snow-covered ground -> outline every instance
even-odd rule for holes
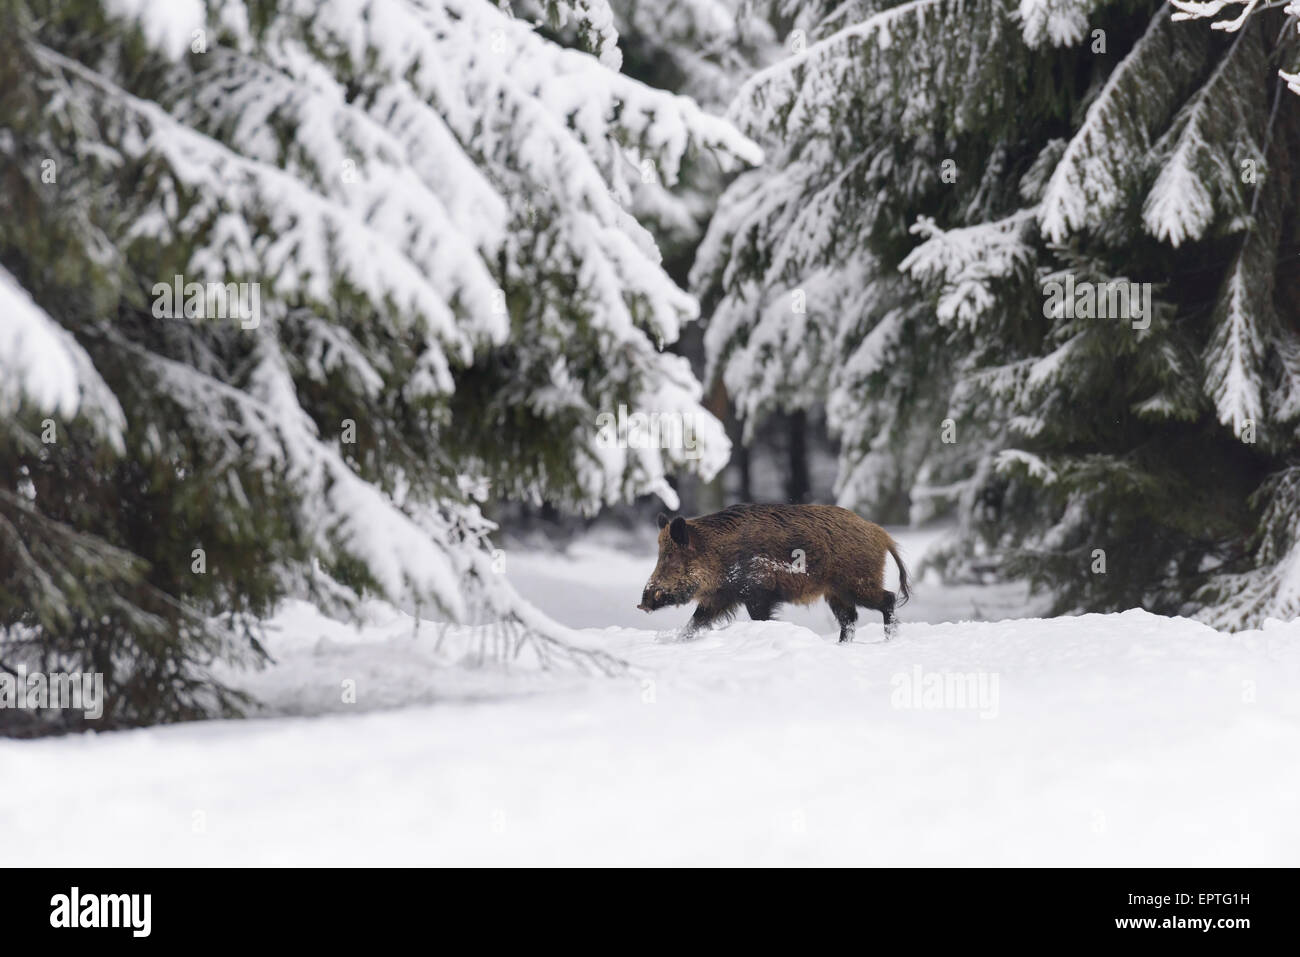
[[[267,704],[266,718],[0,744],[0,860],[7,864],[950,864],[1297,865],[1300,850],[1300,621],[1234,635],[1142,612],[1045,620],[939,621],[1007,609],[1024,595],[992,592],[978,611],[970,594],[923,582],[897,639],[883,643],[878,616],[864,617],[855,645],[839,646],[829,614],[813,609],[779,622],[736,622],[690,643],[667,642],[668,612],[648,618],[633,608],[654,559],[588,543],[561,555],[510,554],[506,572],[536,602],[634,666],[626,677],[606,678],[479,661],[482,644],[464,629],[444,634],[378,605],[361,629],[329,621],[301,602],[284,608],[271,641],[278,665],[240,680]],[[346,682],[354,682],[356,703],[343,702]],[[914,561],[925,543],[904,540]]]

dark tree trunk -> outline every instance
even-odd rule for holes
[[[786,493],[786,500],[792,504],[806,504],[811,494],[811,485],[808,461],[807,432],[808,426],[806,413],[798,410],[787,417],[787,441],[788,463]]]
[[[738,496],[740,502],[753,502],[753,496],[751,478],[751,452],[748,446],[736,444],[735,459],[739,483]]]
[[[722,423],[733,443],[733,449],[736,449],[736,430],[731,416],[729,399],[724,385],[719,377],[706,392],[703,406]],[[711,481],[699,484],[697,499],[697,510],[699,514],[712,513],[726,506],[726,482],[729,469],[725,466]]]

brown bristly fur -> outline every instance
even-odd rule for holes
[[[735,505],[719,512],[691,519],[660,517],[659,561],[644,592],[641,608],[648,611],[693,600],[699,602],[689,632],[733,613],[743,604],[754,619],[765,620],[781,603],[809,604],[825,597],[840,624],[842,641],[851,639],[859,605],[881,611],[888,631],[892,627],[895,595],[884,588],[885,553],[892,555],[900,570],[900,592],[903,602],[909,597],[908,576],[893,539],[885,530],[844,508],[822,505],[749,505]]]

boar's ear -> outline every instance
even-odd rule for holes
[[[669,522],[669,518],[665,513],[661,512],[657,514],[657,526],[661,531]]]
[[[669,527],[670,535],[674,542],[681,546],[686,546],[688,543],[688,527],[685,519],[680,516],[676,516],[672,521]]]

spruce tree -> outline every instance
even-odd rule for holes
[[[1237,628],[1300,613],[1300,503],[1296,490],[1300,326],[1294,272],[1300,102],[1280,95],[1274,65],[1296,60],[1295,22],[1279,9],[1262,12],[1230,37],[1173,18],[1164,4],[1077,0],[910,0],[900,3],[865,1],[809,10],[811,43],[753,77],[741,90],[729,115],[767,151],[764,167],[741,175],[723,197],[692,276],[709,313],[710,373],[722,377],[752,423],[776,411],[825,403],[841,444],[840,503],[891,519],[889,503],[907,499],[915,520],[950,511],[962,520],[944,563],[949,573],[990,566],[1051,591],[1056,612],[1146,607]],[[1094,290],[1152,284],[1151,314],[1131,323],[1054,301],[1056,284]]]
[[[448,620],[505,619],[514,640],[544,657],[574,654],[580,639],[520,602],[498,573],[482,503],[512,497],[586,512],[647,492],[674,501],[666,476],[678,468],[712,475],[726,459],[727,443],[684,359],[663,353],[698,307],[664,272],[653,238],[629,213],[632,183],[645,161],[667,185],[696,153],[724,166],[759,159],[754,145],[694,105],[614,72],[608,55],[613,36],[598,4],[566,6],[589,50],[566,49],[487,0],[367,0],[341,5],[302,0],[211,0],[201,3],[0,0],[0,410],[0,666],[105,672],[110,724],[176,719],[236,710],[241,702],[206,673],[215,657],[259,661],[258,623],[290,592],[342,611],[374,593]],[[693,417],[694,448],[627,448],[604,442],[597,416],[620,406]]]

